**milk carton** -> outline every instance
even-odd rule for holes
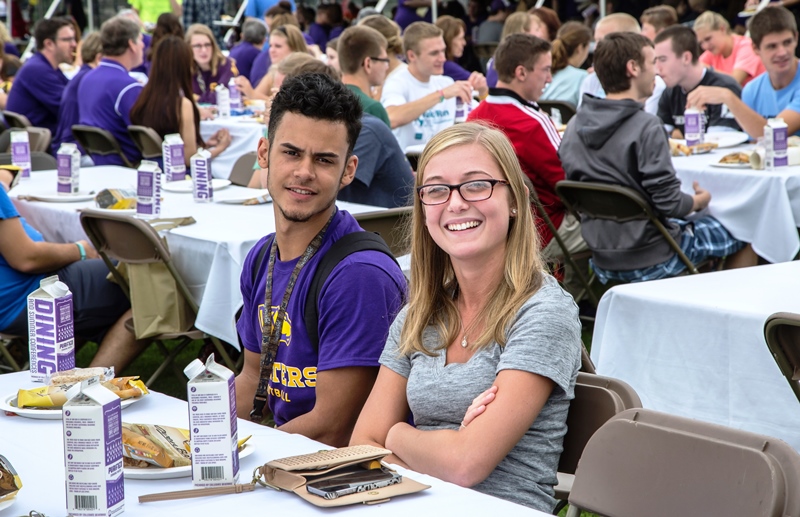
[[[204,364],[196,359],[185,368],[184,372],[189,380],[187,386],[190,438],[192,457],[192,475],[194,487],[209,487],[235,484],[238,480],[239,471],[238,436],[234,373],[225,367],[216,363],[212,354]]]
[[[137,217],[144,219],[152,219],[160,216],[161,200],[161,170],[156,162],[143,160],[137,172]]]
[[[181,138],[180,134],[169,134],[164,137],[162,148],[162,155],[165,179],[168,182],[185,180],[186,170],[184,148],[184,143]]]
[[[215,89],[217,100],[217,105],[218,117],[223,118],[230,117],[231,104],[230,99],[230,93],[227,87],[222,84],[218,84]]]
[[[687,108],[684,113],[684,133],[687,146],[692,146],[700,144],[704,142],[704,129],[703,112],[693,108]]]
[[[23,130],[13,130],[10,135],[11,147],[11,154],[12,164],[21,167],[21,176],[24,178],[30,177],[31,167],[30,145],[28,132]]]
[[[124,490],[122,432],[120,398],[101,384],[98,377],[93,377],[73,386],[67,393],[68,400],[63,406],[62,412],[67,510],[70,517],[110,517],[121,514],[124,510]]]
[[[231,110],[238,110],[242,109],[243,105],[242,100],[241,93],[235,83],[235,78],[232,77],[228,84],[229,97],[230,107]]]
[[[191,157],[190,162],[193,184],[194,198],[195,202],[213,202],[213,189],[211,167],[211,153],[205,149],[199,148],[196,154]]]
[[[28,307],[29,347],[31,380],[35,382],[44,382],[48,374],[75,368],[75,353],[73,307],[72,294],[67,285],[59,281],[58,276],[54,275],[40,280],[40,288],[30,294],[27,299]]]
[[[776,167],[783,167],[788,165],[788,125],[780,118],[770,118],[764,128],[765,164],[767,169],[772,169]]]
[[[61,144],[57,152],[57,190],[58,194],[70,195],[79,193],[80,168],[81,154],[76,144],[66,142]]]

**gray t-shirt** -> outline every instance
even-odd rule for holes
[[[466,411],[474,398],[492,385],[498,372],[507,369],[526,371],[551,379],[555,386],[535,422],[510,452],[484,481],[473,487],[478,491],[550,513],[555,505],[553,485],[557,484],[556,472],[563,446],[569,402],[574,396],[574,387],[581,360],[581,341],[577,307],[571,296],[564,291],[551,276],[546,276],[542,287],[519,310],[507,336],[507,345],[502,349],[496,342],[476,352],[468,362],[445,364],[446,349],[439,349],[441,340],[432,326],[423,333],[423,346],[437,354],[431,357],[417,351],[410,356],[398,355],[399,340],[407,309],[402,310],[392,325],[380,363],[408,379],[406,394],[416,427],[421,430],[458,429]]]

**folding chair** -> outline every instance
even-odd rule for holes
[[[23,371],[21,370],[27,367],[28,363],[26,361],[21,365],[16,361],[9,349],[10,346],[15,345],[20,345],[26,352],[28,348],[27,341],[27,336],[22,336],[0,333],[0,359],[6,364],[0,364],[0,370],[5,370],[13,372]]]
[[[571,103],[563,101],[547,100],[549,101],[538,101],[539,107],[548,114],[552,116],[552,111],[554,108],[558,110],[561,116],[561,120],[563,124],[567,124],[569,121],[576,113],[577,108]]]
[[[28,118],[24,115],[15,112],[7,111],[3,111],[2,114],[5,120],[6,125],[10,128],[22,128],[31,127],[32,125]]]
[[[102,156],[113,155],[119,156],[126,167],[135,168],[135,164],[131,163],[122,151],[115,137],[108,131],[95,127],[83,125],[73,125],[71,129],[74,136],[78,143],[91,155],[98,155]]]
[[[791,446],[776,438],[644,409],[631,409],[619,413],[601,427],[589,440],[579,462],[569,500],[568,517],[577,517],[581,510],[614,517],[672,517],[682,515],[731,515],[757,517],[800,515],[800,455]]]
[[[57,161],[53,156],[45,152],[31,152],[31,168],[33,171],[48,170],[53,170],[57,169]],[[0,153],[0,165],[8,165],[12,164],[12,157],[11,153],[6,152],[4,153]]]
[[[151,128],[143,126],[134,125],[130,125],[127,129],[134,143],[142,155],[146,159],[154,159],[162,157],[162,146],[163,140],[157,132]]]
[[[30,152],[40,152],[49,153],[52,137],[51,130],[44,128],[30,126],[21,128],[29,133]],[[15,130],[20,130],[20,128],[7,129],[0,134],[0,152],[5,153],[10,152],[11,132]]]
[[[127,280],[120,272],[111,259],[131,264],[162,263],[166,266],[176,283],[180,294],[186,299],[195,317],[198,310],[198,306],[181,276],[174,266],[171,255],[155,229],[148,223],[132,216],[85,209],[80,216],[81,223],[85,232],[114,277],[125,293],[130,297],[130,288]],[[174,362],[177,355],[192,341],[198,339],[210,339],[214,345],[219,358],[223,360],[227,367],[235,371],[235,365],[227,353],[223,345],[216,337],[208,335],[193,327],[186,332],[170,334],[161,334],[151,338],[166,357],[164,361],[148,380],[147,384],[154,382],[167,367],[177,368]],[[162,341],[180,339],[179,344],[170,351]],[[134,333],[132,318],[126,322],[126,329]],[[184,380],[182,370],[175,369],[179,379]]]
[[[686,266],[689,273],[694,274],[699,273],[696,266],[685,254],[678,244],[669,233],[663,223],[653,211],[649,204],[639,193],[632,189],[618,185],[566,180],[562,180],[555,185],[556,192],[569,210],[577,215],[582,214],[598,219],[610,220],[620,223],[636,220],[649,220],[659,231],[665,240]]]
[[[404,229],[405,222],[411,213],[413,207],[400,207],[379,211],[354,214],[352,215],[364,230],[379,233],[386,242],[395,257],[398,257],[407,253],[409,245],[407,241]]]
[[[251,151],[240,156],[233,165],[229,179],[232,184],[240,186],[247,187],[254,172],[254,167],[257,158],[257,154],[255,151]]]
[[[592,435],[604,424],[617,414],[627,409],[641,408],[641,401],[635,391],[627,384],[617,379],[579,372],[575,388],[575,398],[571,401],[567,421],[567,433],[564,439],[563,450],[559,461],[558,476],[559,483],[555,488],[555,496],[559,501],[555,513],[565,506],[574,480],[574,475],[583,451]]]
[[[787,380],[796,397],[800,400],[800,314],[780,312],[769,316],[766,321],[764,331],[766,343],[781,372]]]

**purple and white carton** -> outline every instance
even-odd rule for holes
[[[700,144],[704,142],[704,130],[703,111],[692,108],[687,108],[684,113],[684,133],[687,146],[692,146]]]
[[[45,382],[48,374],[75,368],[75,352],[73,306],[73,298],[68,286],[59,280],[57,274],[40,280],[40,288],[32,292],[27,298],[29,338],[29,351],[31,380],[35,382]]]
[[[243,105],[241,94],[241,92],[238,87],[235,83],[235,79],[233,76],[229,81],[228,85],[229,97],[229,104],[231,110],[235,109],[237,110],[242,109]]]
[[[144,219],[151,219],[159,217],[161,212],[161,170],[157,163],[152,161],[143,160],[137,172],[137,217]]]
[[[230,92],[224,84],[218,84],[215,88],[217,103],[217,113],[220,118],[227,118],[231,116],[231,111]]]
[[[23,130],[12,130],[10,135],[11,147],[11,156],[12,164],[21,167],[21,175],[24,179],[30,177],[31,169],[31,162],[29,136],[27,131]]]
[[[57,193],[63,195],[79,194],[80,167],[81,154],[76,144],[66,142],[61,144],[57,152]]]
[[[72,517],[112,517],[124,512],[124,487],[121,406],[119,397],[100,383],[99,377],[93,377],[77,384],[68,390],[62,413],[67,513]]]
[[[211,170],[211,152],[201,148],[190,158],[190,165],[193,182],[194,202],[208,203],[213,201],[213,178]]]
[[[190,443],[192,455],[192,477],[194,487],[208,487],[232,485],[238,482],[239,473],[238,434],[235,377],[232,371],[214,361],[214,353],[204,363],[197,359],[192,362],[183,370],[188,379],[187,388],[187,397],[189,414]]]
[[[764,128],[764,138],[766,167],[769,169],[776,167],[781,167],[788,166],[788,127],[782,118],[772,118],[768,120],[767,124]]]
[[[185,180],[186,176],[186,172],[184,144],[180,134],[169,134],[164,137],[162,148],[162,156],[164,169],[165,179],[168,182]]]

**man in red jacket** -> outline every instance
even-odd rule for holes
[[[586,250],[586,245],[581,236],[579,221],[569,214],[555,192],[555,184],[566,178],[558,154],[561,138],[556,128],[548,116],[536,104],[545,86],[552,80],[551,69],[551,45],[547,41],[528,34],[515,34],[505,39],[496,50],[494,63],[499,79],[496,88],[490,89],[489,96],[468,116],[471,121],[485,120],[501,128],[512,143],[523,171],[531,181],[544,209],[571,253]],[[537,218],[536,222],[545,259],[559,259],[562,255],[562,251],[541,218]]]

